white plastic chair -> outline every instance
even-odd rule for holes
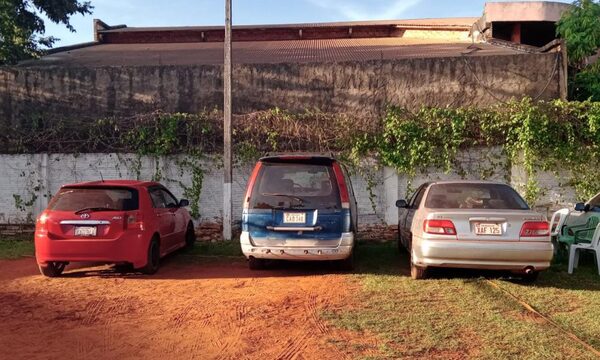
[[[566,220],[570,213],[570,209],[566,208],[564,208],[557,211],[553,214],[550,222],[551,236],[552,237],[559,236],[561,232],[561,228],[565,225]]]
[[[580,251],[594,251],[597,264],[598,268],[598,272],[600,276],[600,223],[596,228],[594,233],[592,239],[591,243],[586,243],[574,244],[570,245],[569,256],[568,273],[572,274],[574,268],[577,268],[579,260],[579,255]]]

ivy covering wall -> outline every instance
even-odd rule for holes
[[[565,184],[573,187],[581,199],[587,199],[600,190],[600,180],[594,171],[600,164],[600,102],[568,102],[562,101],[540,102],[524,99],[485,108],[423,108],[415,112],[391,105],[382,119],[358,117],[350,114],[331,114],[308,110],[300,114],[274,109],[234,117],[234,154],[237,163],[253,162],[264,153],[295,151],[334,152],[354,170],[368,178],[376,166],[389,166],[408,176],[415,176],[436,169],[461,173],[458,153],[469,148],[501,148],[510,165],[522,165],[528,176],[524,196],[533,203],[543,190],[538,185],[535,174],[540,170],[561,173]],[[222,148],[221,112],[212,110],[194,114],[169,114],[158,112],[126,118],[108,118],[91,121],[67,119],[34,119],[15,128],[0,130],[0,152],[12,154],[29,153],[134,153],[139,159],[127,162],[134,174],[143,156],[155,157],[157,163],[154,179],[160,181],[162,177],[158,159],[167,155],[180,154],[178,165],[180,171],[191,175],[191,186],[181,185],[192,204],[192,212],[197,214],[202,185],[206,155],[218,161]],[[364,158],[376,160],[365,164]],[[505,160],[496,166],[507,166]],[[488,177],[483,170],[480,178]]]

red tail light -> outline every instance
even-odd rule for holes
[[[540,237],[549,236],[550,232],[549,223],[546,221],[529,221],[524,223],[521,229],[520,233],[520,237]]]
[[[249,208],[249,204],[251,193],[262,165],[262,163],[258,162],[250,176],[247,188],[246,193],[243,204],[243,209],[247,209]]]
[[[454,225],[452,221],[448,220],[425,220],[423,225],[423,229],[425,233],[431,234],[442,235],[456,235],[457,233]]]
[[[38,218],[36,222],[36,230],[40,232],[44,232],[47,231],[47,227],[48,215],[46,212],[42,212]]]
[[[138,229],[143,231],[144,229],[144,225],[142,217],[140,212],[135,212],[137,213],[133,213],[125,215],[125,218],[124,225],[126,229]]]
[[[342,208],[346,209],[350,208],[350,202],[348,189],[345,180],[343,172],[341,166],[336,162],[333,163],[333,168],[337,182],[338,187],[340,196],[341,204],[342,202]]]

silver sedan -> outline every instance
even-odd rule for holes
[[[396,204],[400,209],[399,230],[399,246],[408,250],[411,255],[411,276],[415,279],[424,279],[427,275],[427,269],[433,267],[444,267],[501,270],[507,270],[522,276],[524,280],[533,281],[538,277],[539,272],[548,268],[553,256],[553,246],[550,239],[549,224],[544,216],[531,210],[521,196],[511,187],[503,183],[480,181],[442,181],[422,184],[409,201],[398,200]]]

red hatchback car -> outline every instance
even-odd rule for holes
[[[115,263],[119,265],[130,265],[146,274],[153,274],[158,270],[160,258],[180,248],[193,246],[195,239],[194,227],[189,212],[184,208],[190,204],[185,198],[179,201],[160,183],[124,180],[112,180],[81,183],[63,186],[50,202],[47,209],[40,215],[37,221],[35,235],[35,247],[36,257],[41,273],[46,276],[53,277],[60,276],[68,262],[77,261]]]

